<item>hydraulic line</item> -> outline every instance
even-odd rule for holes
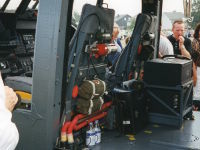
[[[73,134],[72,135],[73,130],[77,131],[84,127],[89,123],[102,118],[106,116],[107,114],[108,113],[103,111],[106,111],[112,104],[111,100],[110,102],[108,102],[104,104],[103,103],[102,109],[97,112],[96,113],[89,116],[87,115],[79,114],[74,117],[72,121],[67,122],[62,126],[61,133],[61,142],[65,143],[68,139],[68,143],[74,143]]]

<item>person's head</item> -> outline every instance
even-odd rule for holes
[[[181,20],[177,20],[175,21],[174,21],[172,29],[173,35],[176,40],[180,39],[179,38],[179,36],[183,36],[184,35],[185,27],[184,22]]]
[[[119,33],[119,27],[115,22],[113,28],[112,38],[113,40],[116,39]]]
[[[194,37],[195,39],[199,39],[200,37],[200,23],[198,23],[195,29],[194,33]]]

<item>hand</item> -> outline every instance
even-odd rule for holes
[[[158,58],[162,58],[163,56],[159,51],[158,56]]]
[[[18,101],[18,98],[16,94],[13,90],[13,89],[7,86],[4,86],[5,88],[6,101],[5,102],[6,108],[11,112],[12,112],[15,106]]]
[[[185,40],[183,36],[179,36],[178,40],[179,38],[179,48],[181,55],[182,55],[190,59],[191,57],[191,56],[187,49],[185,48],[184,43]]]
[[[183,36],[179,36],[178,40],[179,38],[179,48],[181,49],[184,45],[184,40],[185,40]]]

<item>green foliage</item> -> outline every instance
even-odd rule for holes
[[[136,18],[134,17],[132,17],[130,21],[130,25],[127,26],[127,28],[129,31],[133,31],[133,30],[135,26]]]
[[[76,11],[74,11],[73,14],[73,18],[75,22],[75,24],[79,24],[78,23],[80,19],[80,14]]]
[[[198,22],[199,24],[200,22],[200,0],[193,0],[192,5],[192,10],[191,15],[193,18],[193,20],[190,24],[190,26],[194,29]]]

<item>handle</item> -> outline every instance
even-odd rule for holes
[[[178,55],[177,54],[173,55],[165,55],[162,57],[160,58],[162,59],[170,57],[179,58],[180,59],[191,60],[191,59],[182,55]]]

